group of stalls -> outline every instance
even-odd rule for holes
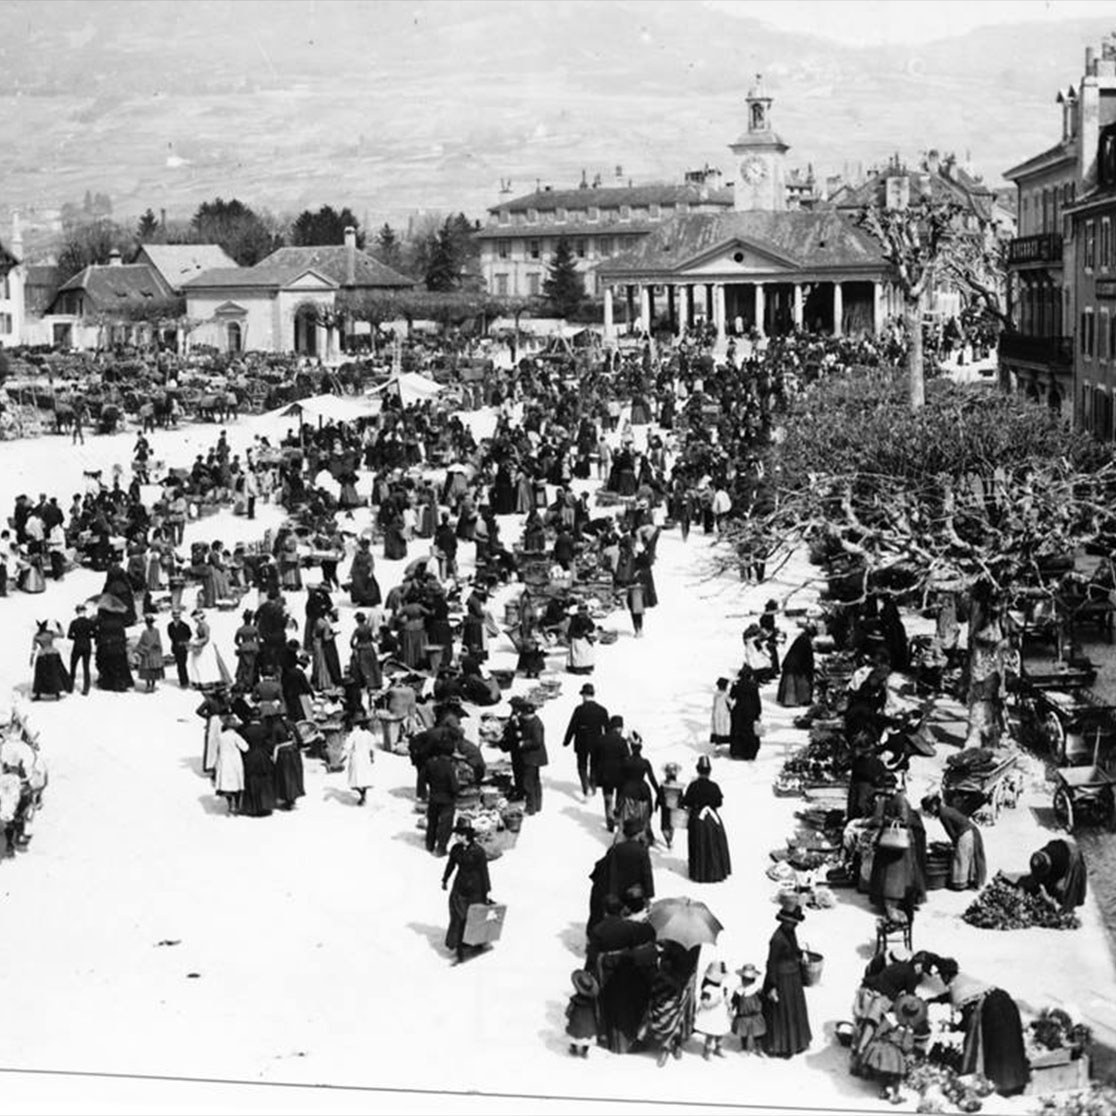
[[[956,844],[927,842],[915,801],[898,812],[879,805],[903,793],[912,767],[961,818],[987,828],[1017,803],[1026,780],[1047,778],[1053,815],[1064,834],[1043,848],[1074,847],[1071,832],[1089,825],[1116,826],[1108,759],[1116,730],[1112,707],[1092,688],[1098,674],[1077,639],[1083,619],[1110,637],[1111,604],[1105,570],[1088,578],[1063,569],[1037,584],[1011,587],[998,611],[998,683],[982,687],[980,633],[971,630],[969,644],[948,635],[942,616],[973,615],[969,589],[955,581],[914,601],[935,631],[909,640],[909,662],[887,683],[891,693],[907,698],[905,712],[890,706],[875,747],[866,753],[849,709],[886,640],[872,620],[863,623],[864,599],[841,593],[823,593],[822,606],[810,620],[823,632],[815,638],[814,704],[794,723],[809,732],[806,743],[788,752],[773,788],[777,795],[803,798],[787,847],[772,850],[769,874],[780,898],[793,892],[805,906],[820,910],[835,906],[844,887],[868,893],[878,909],[873,950],[881,966],[915,950],[915,905],[890,902],[881,894],[879,862],[910,861],[924,892],[955,885]],[[875,1062],[863,1060],[862,1019],[837,1026],[836,1038],[853,1045],[853,1072],[882,1079],[897,1104],[901,1086],[920,1094],[921,1111],[976,1111],[990,1091],[1044,1093],[1089,1087],[1089,1030],[1054,1008],[1029,1021],[1002,1025],[1022,1035],[1011,1071],[974,1059],[972,1013],[954,995],[943,1003],[895,1000],[887,1018],[900,1054]],[[1080,926],[1071,904],[1054,902],[1029,876],[998,872],[961,915],[973,927],[1004,931],[1031,926],[1070,931]],[[873,810],[856,791],[866,775],[878,779]],[[855,651],[848,646],[850,628],[857,638]],[[988,1079],[972,1071],[982,1064]]]

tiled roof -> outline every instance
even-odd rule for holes
[[[831,199],[831,203],[842,209],[859,209],[865,206],[882,203],[886,194],[886,184],[889,177],[911,177],[911,199],[915,198],[918,191],[917,181],[920,175],[927,179],[930,189],[930,200],[935,203],[953,201],[970,208],[979,216],[986,219],[992,215],[993,190],[956,168],[953,177],[937,172],[904,170],[883,170],[861,185],[851,188],[838,198]]]
[[[258,267],[273,266],[312,269],[332,279],[341,286],[348,286],[348,271],[347,248],[341,244],[326,246],[286,247],[278,249],[262,261]],[[394,288],[414,288],[416,281],[396,271],[363,250],[356,250],[354,260],[354,287]]]
[[[564,190],[542,190],[499,203],[488,210],[493,213],[506,209],[513,212],[535,209],[541,212],[559,208],[580,209],[589,207],[610,208],[622,206],[676,205],[680,202],[718,204],[728,207],[733,206],[733,191],[730,187],[713,188],[687,183],[678,184],[661,183],[638,186],[595,187]]]
[[[676,218],[660,227],[631,251],[615,257],[598,268],[598,274],[669,271],[682,267],[695,258],[738,239],[804,270],[884,265],[878,247],[873,240],[833,209],[825,210],[781,212],[733,212],[721,214],[699,214]]]
[[[213,269],[235,267],[235,261],[218,245],[188,245],[144,244],[137,255],[135,262],[147,262],[157,271],[170,290],[180,290],[183,283],[205,271]]]
[[[603,223],[599,221],[553,224],[543,226],[531,225],[524,226],[502,225],[486,226],[475,234],[475,238],[481,240],[508,239],[534,239],[566,237],[605,236],[621,237],[625,236],[644,235],[661,226],[661,222],[653,223],[643,222]]]
[[[160,299],[166,297],[166,293],[158,275],[149,265],[142,264],[126,265],[90,265],[64,283],[57,293],[81,290],[95,309],[106,310],[148,299]]]
[[[17,265],[21,262],[14,254],[1,240],[0,243],[0,268],[6,270]]]
[[[315,269],[304,266],[269,263],[265,260],[250,268],[220,268],[207,271],[183,284],[185,290],[221,288],[257,288],[271,290],[279,290],[288,286],[308,271]],[[329,286],[340,286],[328,276],[317,272]]]
[[[1024,176],[1028,173],[1060,161],[1076,158],[1076,137],[1062,141],[1048,149],[1012,167],[1003,173],[1003,177],[1011,181]]]

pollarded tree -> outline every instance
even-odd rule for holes
[[[574,315],[584,301],[586,296],[583,278],[577,268],[576,261],[567,238],[560,237],[550,263],[547,277],[543,285],[544,298],[551,311],[561,318],[568,318]]]
[[[922,327],[929,294],[936,280],[944,274],[943,258],[961,234],[960,225],[964,208],[953,202],[942,203],[924,199],[901,207],[892,207],[880,204],[864,207],[856,221],[880,246],[882,256],[891,265],[904,300],[905,318],[909,338],[908,357],[908,393],[910,406],[915,409],[923,407],[926,400]]]

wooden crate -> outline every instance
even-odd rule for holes
[[[1032,1066],[1031,1079],[1026,1088],[1025,1094],[1032,1096],[1061,1091],[1068,1091],[1087,1088],[1089,1081],[1089,1059],[1087,1055],[1065,1063],[1046,1066]]]

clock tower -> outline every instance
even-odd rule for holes
[[[738,211],[784,211],[786,207],[784,156],[789,147],[773,130],[771,124],[772,98],[768,96],[763,85],[762,75],[757,74],[755,82],[746,97],[747,113],[747,129],[729,146],[736,159],[736,177],[734,189],[734,208]]]

